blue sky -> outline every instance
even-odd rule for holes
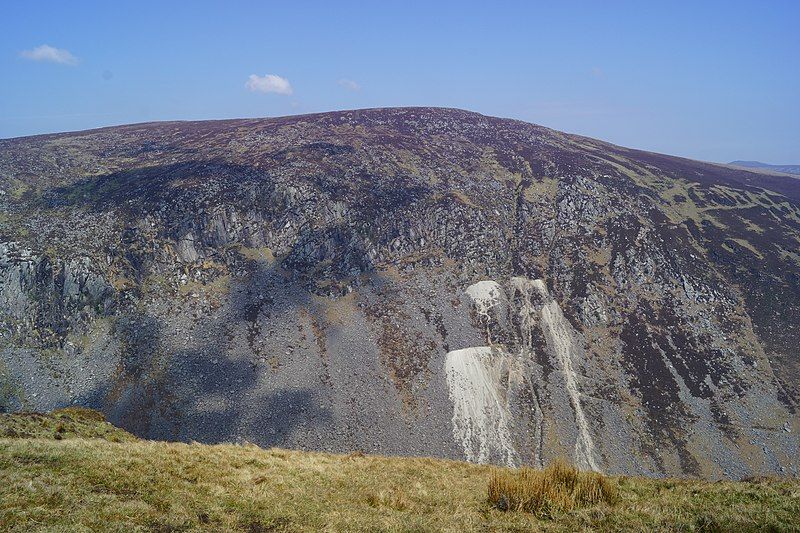
[[[800,163],[800,1],[726,2],[570,2],[279,2],[74,1],[3,2],[0,38],[0,138],[154,120],[273,116],[352,108],[418,105],[457,107],[497,116],[516,118],[629,146],[705,160],[757,159],[773,163]]]

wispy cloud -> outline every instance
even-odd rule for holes
[[[594,77],[599,78],[604,77],[605,73],[600,67],[594,67],[591,69],[591,73]]]
[[[24,50],[19,54],[24,58],[35,61],[51,62],[60,64],[73,66],[79,64],[79,59],[66,49],[60,49],[44,44],[29,50]]]
[[[289,81],[285,78],[272,74],[268,74],[262,77],[252,73],[245,85],[246,88],[253,92],[273,93],[287,95],[293,94],[293,90]]]
[[[353,92],[358,91],[362,88],[356,81],[348,79],[339,79],[337,83],[342,87]]]

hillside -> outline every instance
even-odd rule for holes
[[[0,141],[0,405],[4,411],[43,411],[74,404],[100,409],[116,425],[142,438],[207,443],[239,442],[325,452],[426,456],[508,465],[544,465],[565,456],[582,468],[617,474],[737,479],[757,475],[797,475],[800,464],[800,361],[800,180],[622,148],[530,124],[451,109],[405,108],[351,111],[269,119],[152,123]]]
[[[181,531],[187,530],[296,531],[344,530],[429,531],[518,530],[571,531],[589,527],[605,530],[760,531],[788,531],[797,526],[800,515],[800,485],[796,480],[762,479],[743,482],[716,482],[615,478],[608,480],[619,492],[614,504],[598,504],[540,518],[525,512],[501,511],[487,502],[487,486],[493,468],[446,460],[380,457],[360,454],[339,455],[260,448],[254,445],[207,445],[144,441],[132,438],[107,440],[107,424],[88,413],[67,411],[48,415],[0,415],[0,528],[4,531],[68,530]],[[35,416],[38,430],[34,437],[8,438],[7,427],[27,426]],[[63,439],[55,440],[64,424],[81,424],[82,429]]]

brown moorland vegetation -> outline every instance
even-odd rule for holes
[[[616,484],[602,474],[595,472],[582,472],[562,460],[557,460],[542,470],[523,468],[517,470],[499,469],[493,473],[489,481],[488,494],[489,502],[500,510],[529,512],[543,518],[552,517],[557,513],[571,511],[575,509],[600,504],[613,505],[618,499]]]

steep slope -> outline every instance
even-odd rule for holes
[[[100,408],[117,424],[141,437],[212,442],[241,440],[307,449],[432,455],[511,464],[543,464],[558,456],[611,473],[686,474],[715,477],[798,471],[800,296],[800,181],[626,149],[528,124],[455,110],[414,108],[355,111],[274,119],[132,125],[77,133],[0,141],[0,202],[0,400],[7,409],[44,409],[74,403]]]

